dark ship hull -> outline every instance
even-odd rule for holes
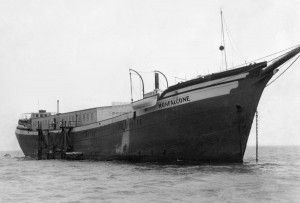
[[[126,160],[146,162],[150,161],[159,162],[174,162],[178,161],[191,162],[242,162],[254,116],[262,93],[266,85],[273,75],[277,67],[281,65],[286,61],[300,52],[299,47],[269,66],[265,62],[227,71],[196,79],[170,87],[159,96],[155,104],[149,107],[140,108],[119,116],[87,125],[75,126],[66,129],[54,130],[48,129],[44,130],[16,129],[16,135],[25,156],[45,158],[65,158],[72,157],[85,159],[108,160]],[[59,152],[59,146],[52,140],[60,140],[64,140]],[[66,153],[59,155],[60,150]],[[42,139],[38,137],[42,135]]]

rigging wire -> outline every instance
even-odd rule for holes
[[[249,65],[252,62],[254,62],[267,57],[271,57],[270,56],[278,54],[288,50],[293,49],[296,47],[300,46],[300,43],[299,45],[293,46],[289,48],[276,52],[264,57],[248,62]],[[273,61],[289,53],[291,51],[289,51],[276,57],[266,62],[268,62],[268,63]],[[255,69],[260,67],[260,64],[257,65],[252,68],[248,70],[246,70],[243,72],[241,73],[244,73]],[[176,83],[176,79],[179,79],[185,81],[188,79],[185,79],[169,75],[170,74],[165,74],[169,76],[169,77],[173,77],[175,79],[175,83]],[[233,76],[231,77],[226,78],[223,80],[219,82],[223,82],[229,80],[233,77],[235,76]],[[298,56],[296,60],[300,57]],[[237,65],[236,67],[232,67],[234,68],[238,67]],[[243,63],[242,65],[244,65]]]
[[[174,75],[164,73],[166,76],[171,77],[175,79],[178,79],[183,81],[187,81],[189,79],[180,78],[182,77],[172,76]],[[156,72],[154,71],[145,71],[135,70],[138,71],[140,73],[148,74],[152,74]]]
[[[227,34],[227,38],[229,39],[229,43],[232,50],[231,57],[231,61],[233,64],[233,53],[235,50],[230,37],[228,32],[228,28],[225,22],[225,17],[223,17],[223,19],[225,26],[224,25],[225,29],[225,30]],[[234,67],[234,65],[231,66]]]
[[[223,55],[224,55],[222,51],[221,53],[221,70],[223,70],[223,63],[224,59]]]
[[[225,26],[226,32],[228,36],[229,41],[231,45],[232,49],[233,50],[235,51],[238,56],[239,54],[239,56],[246,64],[246,61],[237,45],[236,44],[227,24],[226,21],[225,17],[223,15],[223,19]]]
[[[183,80],[181,81],[186,81],[189,79],[186,79],[175,76],[172,75],[167,73],[168,74],[164,73],[166,76],[170,77],[175,79],[175,83],[176,83],[176,79]]]
[[[241,73],[241,74],[247,72],[248,72],[255,69],[260,67],[260,64],[258,64],[252,68],[248,70],[246,70],[242,72]],[[226,79],[219,81],[222,82],[229,80],[234,77],[236,76],[230,76],[232,77],[224,78]],[[275,59],[279,57],[283,56],[291,52],[289,52],[282,54],[282,55],[275,58]],[[273,59],[269,61],[268,62],[275,60]],[[297,60],[299,57],[299,56],[295,59]],[[293,64],[295,62],[294,60]]]
[[[220,71],[224,70],[223,69],[223,61],[224,63],[223,55],[224,55],[222,50],[220,48],[223,46],[224,49],[223,40],[223,34],[221,33],[223,33],[222,29],[222,25],[221,23],[220,37],[221,47],[219,48],[221,52],[220,51],[221,57],[221,63],[220,68],[221,70]],[[222,18],[221,19],[222,21]]]
[[[137,72],[146,74],[150,74],[151,72],[151,74],[155,71],[143,71],[134,69],[137,71]]]
[[[266,87],[272,84],[273,83],[287,71],[298,59],[300,56],[299,54],[298,56],[285,70],[277,77],[271,82],[270,83],[266,85]]]
[[[222,36],[223,44],[221,43],[223,46],[223,50],[220,51],[224,51],[225,61],[226,71],[227,69],[227,59],[226,55],[225,42],[224,34],[223,21],[223,17],[222,10],[220,11],[221,17],[221,30]]]
[[[276,59],[288,54],[293,50],[291,50],[281,55],[274,58],[267,62],[270,62],[276,60]]]
[[[249,72],[255,69],[260,67],[260,64],[258,64],[252,68],[248,70],[246,70],[242,72],[241,73],[241,74],[247,72]],[[222,82],[223,82],[231,79],[232,78],[236,76],[230,76],[232,77],[224,78],[226,79],[219,81]],[[282,56],[286,54],[287,53],[280,55]]]
[[[174,78],[175,80],[178,79],[185,81],[189,80],[187,79],[181,78],[176,76],[172,76],[174,75],[164,73],[166,76]]]
[[[166,87],[163,82],[159,79],[161,85],[162,84],[163,85],[166,90]]]
[[[176,77],[173,78],[179,79],[185,81],[189,80],[187,79]]]
[[[276,57],[266,62],[268,62],[269,63],[289,53],[290,51],[287,50],[293,49],[299,46],[300,46],[300,44],[297,45],[293,46],[283,50],[273,53],[255,60],[249,62],[246,64],[251,64],[251,63],[268,57],[281,53],[285,51],[289,51]],[[284,73],[292,66],[294,62],[296,62],[300,56],[300,54],[292,63],[287,69],[271,82],[265,86],[268,86],[274,82]],[[175,84],[177,83],[176,79],[178,79],[182,81],[186,81],[189,79],[186,79],[174,76],[169,74],[164,74],[175,79]],[[253,70],[259,67],[261,65],[259,64],[248,70],[244,70],[246,71],[242,72],[243,73]],[[152,73],[156,71],[140,71],[138,72],[145,73]],[[223,82],[229,80],[234,76],[226,78],[223,80],[219,82]],[[233,67],[234,68],[238,67],[245,64],[243,64]],[[223,63],[221,63],[221,68],[223,68]],[[135,93],[138,95],[135,91],[134,89],[134,93]],[[223,58],[223,53],[222,55],[222,60]],[[282,68],[282,66],[278,68]],[[162,84],[164,85],[165,84],[161,83]],[[159,81],[161,82],[161,80]]]
[[[253,60],[247,63],[248,64],[255,62],[259,60],[264,59],[271,56],[278,54],[282,52],[289,51],[287,50],[293,49],[299,46],[300,46],[300,44],[293,46],[283,50],[276,52],[273,53],[263,57]],[[270,62],[277,59],[278,58],[288,53],[285,53],[267,62]],[[233,67],[234,68],[244,65],[245,64],[243,64]]]
[[[137,92],[133,86],[133,91],[137,97],[138,96],[139,96],[140,93],[137,93]]]
[[[297,45],[271,54],[257,59],[251,61],[247,63],[240,50],[234,41],[231,33],[228,26],[227,25],[226,20],[222,13],[222,9],[221,12],[221,44],[224,46],[222,50],[224,50],[224,54],[221,52],[222,56],[222,61],[221,66],[223,69],[223,63],[224,59],[223,56],[225,53],[225,59],[226,71],[227,69],[227,63],[225,47],[225,43],[224,32],[223,23],[226,30],[227,35],[232,49],[235,52],[244,60],[245,64],[246,64],[249,64],[268,57],[287,51],[296,47],[300,46],[300,44]],[[232,69],[245,65],[243,64],[239,64],[241,65],[233,66]],[[277,57],[272,60],[268,61],[269,62],[270,62],[277,59],[279,57]],[[233,55],[232,56],[233,58]]]

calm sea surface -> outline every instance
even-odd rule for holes
[[[300,202],[300,147],[259,147],[260,158],[258,163],[255,162],[255,147],[248,147],[244,160],[244,164],[211,165],[189,166],[144,164],[132,164],[120,162],[78,161],[52,160],[45,160],[39,161],[27,158],[20,152],[0,152],[0,202],[7,202],[132,202]]]

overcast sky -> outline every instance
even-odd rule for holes
[[[36,111],[40,108],[52,112],[56,111],[56,99],[60,100],[60,111],[65,112],[105,105],[109,105],[114,101],[130,101],[130,87],[128,69],[132,68],[141,71],[146,83],[146,91],[151,91],[154,85],[152,70],[159,70],[167,75],[171,85],[179,81],[173,77],[192,79],[197,76],[220,71],[221,65],[221,55],[219,49],[221,32],[220,17],[220,8],[222,8],[233,46],[237,47],[235,52],[230,52],[231,46],[227,40],[228,62],[230,66],[253,60],[284,49],[300,44],[300,0],[266,0],[262,1],[244,0],[212,0],[208,1],[190,0],[115,0],[96,0],[92,1],[60,0],[43,1],[17,0],[0,0],[0,93],[1,97],[0,114],[0,150],[9,150],[20,149],[14,133],[20,113]],[[298,60],[281,78],[265,89],[259,105],[259,141],[261,145],[300,145],[300,106],[300,63]],[[140,94],[138,78],[133,78],[135,85],[135,99]],[[255,131],[251,131],[248,145],[255,145]]]

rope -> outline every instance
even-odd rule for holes
[[[188,79],[181,78],[176,76],[172,76],[174,75],[164,73],[166,76],[174,78],[175,80],[178,79],[183,81],[187,81]],[[152,74],[156,72],[154,71],[144,71],[136,70],[137,72],[146,74],[150,74],[151,73]]]
[[[248,72],[255,69],[259,67],[259,65],[255,66],[252,68],[248,70],[246,70],[240,73],[241,74],[247,72]],[[298,59],[300,55],[295,59],[295,61],[293,61],[293,62],[283,73],[277,77],[274,81],[280,76],[290,67],[292,67],[290,66],[294,64],[293,63]],[[229,80],[233,77],[234,77],[236,76],[232,76],[230,77],[225,79],[219,82],[223,82]],[[280,57],[287,54],[286,52],[285,54],[283,54],[280,56],[278,57]],[[274,82],[272,80],[272,82],[268,84],[267,86],[271,84],[272,83]],[[272,61],[275,59],[270,60]],[[276,58],[278,58],[277,56]]]
[[[221,70],[224,71],[223,69],[224,55],[222,51],[221,52]]]
[[[261,65],[259,64],[257,65],[252,68],[248,70],[246,70],[238,74],[242,74],[246,72],[250,72],[250,71],[255,69],[259,67]],[[236,76],[234,74],[233,76],[226,78],[225,79],[220,81],[219,83],[229,80],[234,77]]]
[[[258,162],[258,110],[256,110],[256,162]]]
[[[239,56],[246,64],[246,61],[237,45],[236,44],[233,38],[228,26],[226,22],[225,16],[223,16],[223,22],[224,20],[225,27],[228,37],[230,43],[233,51],[235,51],[238,56],[239,54]]]
[[[164,87],[165,89],[166,87],[160,79],[159,78],[160,84],[162,84]]]
[[[293,49],[300,46],[300,44],[293,46],[289,48],[279,51],[263,57],[253,60],[247,63],[248,64],[252,63],[265,58],[278,54],[282,52],[284,52],[288,50]],[[267,62],[270,62],[277,59],[278,58],[288,53],[289,52],[285,53]],[[241,64],[239,65],[238,65],[232,68],[232,69],[242,66],[246,65],[245,64]]]
[[[140,93],[137,93],[134,87],[132,85],[132,90],[135,96],[139,97],[140,95]],[[132,97],[132,99],[133,99],[133,98]]]
[[[271,62],[281,57],[290,53],[291,53],[292,50],[291,50],[287,52],[274,58],[267,62]]]
[[[153,71],[146,71],[136,70],[137,72],[142,73],[148,74],[153,73],[155,72]]]
[[[263,57],[257,59],[249,62],[247,64],[250,64],[254,62],[271,56],[284,52],[288,50],[293,49],[299,46],[300,46],[300,44],[293,46],[283,50],[273,53]],[[295,61],[300,57],[298,56],[288,68],[276,78],[270,83],[265,87],[267,87],[268,86],[276,80],[292,66]],[[274,58],[266,62],[268,62],[268,63],[273,61],[289,53],[291,51],[289,51]],[[176,79],[178,79],[183,81],[187,81],[187,79],[185,79],[170,75],[171,74],[164,74],[175,79],[175,83],[176,83]],[[248,70],[243,71],[242,73],[244,73],[255,69],[259,67],[258,65]],[[146,73],[152,73],[155,71],[147,71],[149,72],[143,71],[139,71],[137,72]],[[229,80],[234,76],[227,78],[219,82],[223,82]],[[241,64],[241,65],[236,66],[231,69],[233,69],[243,65],[243,66],[246,64]],[[224,60],[223,56],[224,57],[222,53],[221,52],[222,60],[222,61]],[[221,64],[221,69],[223,69],[223,62]],[[225,21],[225,25],[226,27],[226,23]],[[135,90],[134,92],[136,93]],[[221,70],[220,72],[222,72]]]
[[[270,62],[276,60],[276,59],[281,57],[289,53],[288,51],[287,53],[285,53],[269,61],[266,62]],[[241,74],[255,69],[259,67],[258,65],[256,66],[255,66],[252,68],[248,70],[243,71]],[[220,82],[223,82],[229,80],[233,77],[235,76],[231,76],[231,77],[225,79]],[[292,47],[293,48],[298,46],[299,45]],[[281,50],[280,52],[276,52],[278,53],[282,52]],[[296,61],[298,59],[297,57]],[[294,60],[293,64],[295,62]],[[289,47],[288,49],[290,49]],[[286,48],[285,50],[287,50]]]
[[[285,70],[277,77],[271,82],[270,83],[266,85],[266,87],[272,84],[273,83],[281,76],[296,62],[300,56],[299,54],[298,57],[288,66],[286,70]]]
[[[255,69],[259,67],[261,65],[257,65],[252,68],[248,70],[246,70],[240,73],[241,74],[246,72],[250,72],[250,71]],[[290,52],[286,52],[288,53],[285,53],[277,57],[276,58],[269,61],[268,62],[272,61],[278,58],[283,56],[284,55],[288,54]],[[236,76],[232,76],[230,77],[220,81],[221,82],[223,82],[229,80],[234,77]],[[300,57],[298,56],[296,60]],[[295,62],[294,60],[293,64]]]

